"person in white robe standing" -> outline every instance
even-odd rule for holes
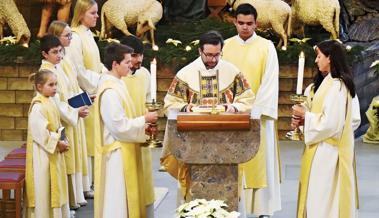
[[[28,116],[28,129],[27,144],[26,167],[26,217],[30,218],[39,217],[66,218],[70,218],[65,160],[63,154],[70,149],[68,142],[62,135],[63,128],[61,124],[59,112],[52,98],[57,93],[57,77],[50,71],[46,70],[42,70],[30,76],[31,80],[34,80],[35,88],[37,92],[31,103]]]
[[[148,123],[157,121],[158,116],[157,112],[149,112],[141,116],[136,116],[135,107],[122,78],[128,75],[131,65],[131,53],[134,51],[129,47],[115,43],[110,45],[105,49],[104,62],[106,66],[110,71],[103,76],[101,80],[99,89],[95,103],[95,122],[98,132],[94,135],[101,138],[94,140],[102,142],[95,145],[95,185],[96,189],[95,196],[95,218],[111,218],[115,217],[132,218],[146,218],[146,205],[144,191],[144,180],[142,171],[143,169],[141,155],[141,143],[146,141],[146,131],[148,131]]]
[[[352,98],[355,94],[355,88],[350,70],[347,64],[344,48],[337,40],[327,40],[318,44],[316,48],[317,57],[315,61],[319,70],[306,101],[303,105],[294,105],[291,126],[294,128],[304,124],[304,134],[305,148],[302,159],[299,188],[297,218],[331,217],[336,218],[357,218],[358,195],[355,166],[354,138],[353,129],[359,125],[360,118],[356,111]]]
[[[279,85],[279,67],[277,55],[275,48],[272,42],[259,36],[255,32],[258,15],[256,9],[250,4],[240,4],[236,9],[234,22],[238,35],[232,37],[226,40],[223,52],[223,59],[232,63],[238,67],[246,78],[256,96],[255,100],[252,105],[251,116],[255,119],[260,119],[261,123],[261,140],[258,152],[254,158],[247,162],[239,165],[239,177],[241,184],[241,194],[239,210],[244,218],[248,214],[254,214],[260,217],[268,217],[273,215],[277,211],[281,210],[280,179],[280,163],[277,133],[278,103]]]

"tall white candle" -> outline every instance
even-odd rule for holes
[[[150,64],[150,71],[151,75],[150,82],[151,80],[150,89],[151,99],[152,101],[156,101],[156,97],[157,83],[156,75],[157,65],[156,59],[154,58],[152,62]]]
[[[297,79],[296,94],[301,95],[302,93],[303,79],[304,73],[305,57],[304,52],[302,51],[299,56],[298,67],[298,75]]]

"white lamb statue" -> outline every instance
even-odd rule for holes
[[[1,0],[0,7],[0,39],[3,38],[3,27],[7,24],[8,24],[13,33],[16,37],[16,41],[26,46],[29,42],[31,35],[30,31],[22,15],[19,11],[14,1],[15,0]]]
[[[128,29],[128,26],[136,26],[136,36],[141,37],[148,31],[150,31],[151,40],[153,48],[155,45],[154,36],[155,24],[161,19],[163,14],[163,10],[162,6],[158,1],[154,0],[108,0],[103,4],[101,11],[101,31],[100,38],[105,38],[110,37],[110,31],[113,26],[122,31],[126,35],[131,35]]]
[[[258,28],[265,29],[272,28],[274,32],[276,32],[281,38],[277,46],[277,47],[281,47],[284,41],[283,50],[287,49],[287,40],[291,33],[291,8],[286,2],[279,0],[228,0],[228,3],[233,6],[234,11],[241,4],[248,3],[254,6],[257,11],[258,15],[258,19],[257,20],[258,24]]]
[[[300,34],[304,37],[304,25],[322,25],[323,28],[329,32],[330,32],[333,39],[337,39],[339,35],[339,26],[340,6],[338,0],[293,0],[292,5],[292,17],[294,29],[298,30]]]

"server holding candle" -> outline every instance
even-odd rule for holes
[[[327,40],[318,44],[316,48],[317,57],[315,61],[319,71],[310,89],[307,101],[302,105],[293,105],[293,115],[297,118],[292,120],[291,127],[297,127],[304,122],[304,133],[305,149],[302,157],[299,192],[297,217],[325,217],[348,218],[357,217],[357,189],[354,165],[354,139],[353,130],[358,127],[360,119],[359,111],[355,110],[357,101],[352,99],[355,94],[355,88],[350,70],[347,64],[345,52],[342,44],[334,40]]]
[[[143,116],[146,112],[146,102],[151,102],[151,98],[156,100],[156,62],[151,64],[151,78],[148,70],[142,66],[144,47],[140,39],[132,35],[121,38],[120,43],[131,47],[134,51],[131,55],[131,73],[124,77],[123,80],[135,107],[137,116]],[[147,211],[147,218],[154,217],[154,209],[153,205],[154,201],[154,188],[152,174],[152,157],[150,148],[146,147],[141,147],[141,154],[143,170],[144,184],[145,203]]]

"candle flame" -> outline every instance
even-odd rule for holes
[[[303,51],[301,51],[299,57],[300,58],[305,58],[305,55]]]
[[[152,50],[157,51],[159,50],[159,47],[156,45],[155,44],[152,48]]]
[[[151,63],[153,64],[157,64],[156,58],[154,58]]]

